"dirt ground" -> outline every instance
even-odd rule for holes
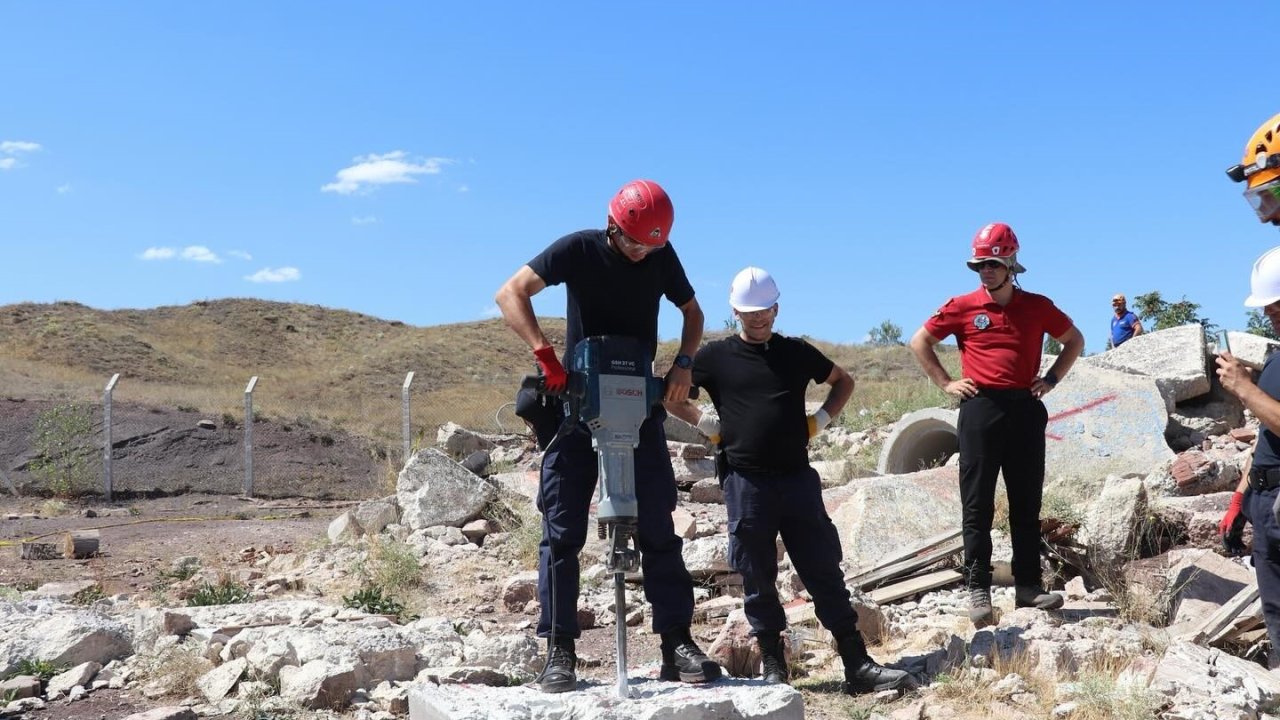
[[[175,558],[192,555],[200,557],[203,567],[231,571],[244,567],[242,549],[271,547],[275,552],[305,552],[321,545],[328,523],[351,502],[327,502],[296,498],[256,500],[236,496],[191,494],[153,498],[134,498],[127,503],[69,502],[60,516],[46,517],[51,506],[44,498],[0,498],[0,586],[31,590],[45,583],[76,580],[93,580],[102,585],[105,594],[132,594],[146,604],[156,599],[154,588]],[[500,602],[492,603],[496,611],[477,615],[469,610],[495,591],[479,585],[433,583],[430,578],[422,591],[409,598],[421,615],[477,616],[511,627],[536,621],[536,617],[503,613]],[[68,705],[57,703],[29,717],[75,720],[112,720],[142,710],[176,702],[177,698],[151,702],[134,691],[95,691],[87,700]],[[101,544],[101,556],[86,560],[21,560],[18,545],[23,539],[97,527]],[[578,646],[582,660],[581,677],[608,684],[615,678],[613,627],[586,630]],[[647,632],[634,630],[629,633],[629,659],[632,666],[657,663],[660,657],[658,638]],[[704,648],[711,643],[713,627],[694,628]],[[506,579],[501,567],[488,568],[498,586]]]
[[[121,500],[166,494],[203,493],[237,494],[243,491],[245,475],[244,431],[239,418],[154,406],[115,402],[112,407],[112,469],[114,497]],[[263,418],[253,422],[254,497],[268,498],[301,497],[327,499],[366,499],[391,492],[400,451],[307,419]],[[0,471],[23,494],[49,494],[43,481],[33,470],[37,418],[57,404],[53,401],[0,398]],[[103,495],[102,408],[90,408],[93,425],[91,436],[80,440],[80,452],[88,467],[78,492]],[[0,492],[9,489],[0,481]]]

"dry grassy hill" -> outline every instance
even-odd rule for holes
[[[362,436],[391,440],[400,437],[400,389],[406,371],[415,371],[412,393],[415,426],[427,437],[441,421],[451,420],[481,428],[493,428],[495,415],[511,398],[520,377],[534,368],[527,347],[498,320],[420,327],[325,307],[247,299],[227,299],[143,310],[97,310],[73,302],[0,306],[0,396],[35,399],[66,398],[100,403],[103,386],[112,373],[121,373],[116,401],[191,410],[207,414],[242,414],[244,386],[251,375],[260,377],[254,404],[266,417],[299,418],[333,425]],[[839,345],[813,340],[860,381],[845,422],[857,426],[893,421],[906,409],[945,402],[945,398],[926,382],[905,348]],[[555,343],[563,342],[563,320],[552,318],[542,322]],[[669,362],[677,345],[670,340],[659,347],[659,364]],[[506,425],[520,426],[508,413]]]
[[[465,423],[473,405],[483,406],[491,417],[493,409],[509,398],[519,377],[533,369],[527,348],[498,320],[420,328],[356,313],[314,306],[243,299],[228,299],[146,310],[99,311],[76,303],[23,304],[0,307],[0,394],[36,398],[63,396],[87,400],[97,398],[111,373],[122,374],[117,396],[162,405],[193,407],[209,412],[238,412],[247,379],[260,376],[256,403],[265,413],[333,419],[358,431],[371,431],[362,420],[383,414],[398,418],[401,385],[406,371],[414,370],[413,400],[424,409],[438,406],[457,411]],[[563,322],[548,320],[547,330],[556,340],[563,337]]]

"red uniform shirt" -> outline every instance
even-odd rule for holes
[[[1074,324],[1048,297],[1015,288],[1011,302],[1003,307],[991,299],[986,290],[981,287],[974,292],[951,298],[925,323],[926,330],[938,341],[955,334],[961,357],[963,376],[972,379],[979,388],[1004,389],[1027,389],[1038,375],[1044,334],[1058,337],[1066,333]]]

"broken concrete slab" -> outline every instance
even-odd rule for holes
[[[1142,479],[1135,477],[1127,478],[1108,476],[1097,499],[1092,503],[1080,535],[1090,557],[1097,567],[1107,566],[1137,557],[1139,539],[1144,529],[1142,525],[1147,516],[1147,494]]]
[[[1111,475],[1144,474],[1157,464],[1173,458],[1173,453],[1164,441],[1164,434],[1168,421],[1168,410],[1156,382],[1151,378],[1095,367],[1082,362],[1077,364],[1055,389],[1043,398],[1049,420],[1046,430],[1046,479],[1063,478],[1094,480]]]
[[[1150,679],[1150,688],[1184,710],[1182,717],[1210,717],[1217,718],[1256,717],[1258,713],[1273,712],[1280,703],[1280,677],[1269,672],[1262,666],[1217,650],[1183,642],[1178,642],[1171,645],[1155,667]],[[1192,709],[1200,712],[1191,714]]]
[[[1169,570],[1169,586],[1173,595],[1173,601],[1170,624],[1170,634],[1176,636],[1184,629],[1202,621],[1231,599],[1242,589],[1253,581],[1253,573],[1243,565],[1209,550],[1188,551],[1181,555],[1178,563]]]
[[[845,562],[851,568],[869,568],[895,552],[920,545],[924,540],[960,528],[961,512],[957,467],[945,467],[902,475],[891,475],[861,479],[847,486],[824,492],[824,501],[839,533]]]
[[[401,523],[416,530],[436,526],[459,527],[477,517],[495,493],[494,486],[470,472],[438,450],[431,448],[418,452],[399,474],[397,482],[397,500],[402,510]]]
[[[1211,389],[1206,366],[1206,344],[1203,327],[1198,324],[1191,324],[1140,335],[1109,351],[1080,359],[1080,364],[1123,372],[1144,375],[1154,378],[1166,401],[1166,408],[1171,411],[1176,403],[1205,394]]]
[[[1246,332],[1230,331],[1228,335],[1232,355],[1246,365],[1255,370],[1261,370],[1269,356],[1280,348],[1280,343],[1261,336]]]
[[[419,685],[409,691],[409,720],[578,720],[648,720],[686,718],[716,718],[720,720],[803,720],[803,699],[798,691],[786,685],[767,685],[758,680],[725,679],[696,687],[676,682],[664,682],[645,677],[630,679],[630,699],[619,699],[614,684],[581,682],[578,692],[549,695],[528,687],[500,688],[472,685]]]

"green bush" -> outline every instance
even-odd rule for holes
[[[247,587],[228,578],[224,578],[218,584],[203,583],[188,601],[188,607],[234,604],[247,602],[251,599],[251,595]]]
[[[31,471],[44,482],[52,494],[63,497],[71,497],[87,491],[92,485],[94,477],[92,454],[87,447],[93,433],[93,410],[87,405],[76,403],[63,403],[41,413],[36,419],[32,443],[36,458],[31,464]]]
[[[24,675],[35,676],[44,684],[54,676],[62,672],[66,669],[64,666],[54,664],[53,662],[44,660],[25,659],[17,663],[16,670],[13,674],[15,676]]]
[[[345,607],[359,610],[367,613],[380,614],[401,617],[405,611],[404,605],[385,592],[381,586],[374,584],[365,586],[351,595],[343,596],[343,603]]]

